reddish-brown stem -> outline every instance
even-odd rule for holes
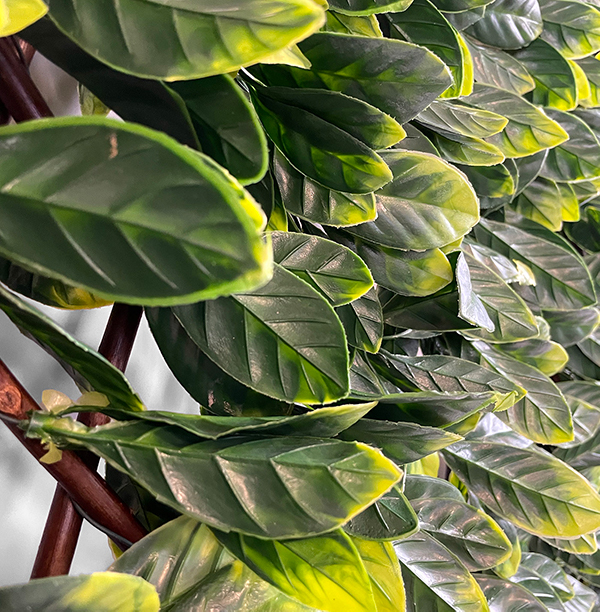
[[[18,122],[52,116],[50,109],[39,91],[33,82],[26,67],[20,59],[16,51],[12,37],[0,38],[0,99],[12,117]]]
[[[63,451],[61,460],[51,464],[42,464],[64,489],[70,497],[91,519],[122,538],[124,542],[135,542],[142,538],[146,532],[129,510],[96,472],[90,469],[76,453],[69,451]],[[18,426],[18,421],[26,418],[28,412],[41,409],[2,361],[0,361],[0,413],[12,419],[5,424],[37,460],[47,452],[40,442],[26,437],[24,431]]]
[[[70,568],[83,522],[64,489],[58,485],[52,502],[32,572],[31,578],[37,578],[67,574]],[[113,308],[98,351],[123,372],[127,364],[133,345],[142,314],[142,308],[116,303]],[[101,413],[80,413],[79,420],[90,426],[97,426],[107,423],[109,419]],[[96,470],[99,462],[98,457],[90,453],[82,453],[82,458],[90,469]]]

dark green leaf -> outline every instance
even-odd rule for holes
[[[600,106],[600,62],[594,57],[581,58],[576,62],[579,67],[584,72],[587,79],[590,90],[590,94],[588,98],[584,98],[579,101],[580,105],[586,108],[594,108]],[[586,113],[584,109],[579,109],[578,115],[587,122]]]
[[[514,430],[532,441],[544,444],[559,444],[573,439],[573,428],[570,410],[565,398],[552,380],[536,368],[501,352],[482,342],[478,341],[472,344],[491,367],[514,383],[524,388],[527,392],[524,398],[499,416]]]
[[[506,354],[521,362],[536,368],[548,376],[552,376],[562,371],[568,360],[568,356],[564,348],[559,344],[552,341],[535,338],[524,341],[511,343],[504,343],[495,346],[496,350]]]
[[[470,37],[466,36],[465,41],[472,56],[473,60],[475,81],[512,92],[521,96],[535,88],[535,82],[524,66],[512,56],[498,49],[485,45]]]
[[[517,195],[520,193],[537,178],[545,161],[547,154],[547,150],[544,150],[532,155],[520,158],[512,159],[518,174],[517,186],[515,192]]]
[[[286,401],[296,401],[304,403],[327,403],[345,396],[348,390],[348,356],[345,335],[340,322],[330,305],[312,287],[280,266],[276,265],[273,279],[261,289],[218,300],[209,301],[174,309],[174,314],[189,336],[208,357],[237,380],[261,393]]]
[[[372,245],[358,241],[357,246],[358,253],[368,266],[377,285],[391,290],[401,295],[416,296],[426,296],[436,292],[449,284],[453,279],[453,270],[446,256],[439,248],[421,252],[413,251],[405,251]]]
[[[216,6],[207,0],[193,2],[184,0],[177,3],[158,3],[147,0],[140,2],[129,1],[122,5],[108,5],[100,12],[97,6],[87,3],[74,5],[69,0],[49,0],[50,15],[60,29],[72,38],[79,46],[98,59],[124,72],[146,77],[169,80],[198,78],[235,71],[239,68],[262,60],[319,29],[324,21],[324,10],[311,0],[253,0],[242,2],[235,0]],[[194,32],[202,32],[201,36],[189,35]]]
[[[113,466],[129,475],[154,494],[157,499],[183,513],[224,531],[232,530],[265,538],[294,538],[314,535],[335,529],[379,498],[401,477],[398,469],[377,451],[362,444],[315,438],[284,437],[278,438],[237,437],[199,443],[197,437],[178,428],[141,422],[116,424],[90,429],[68,418],[57,419],[49,415],[40,413],[33,416],[28,435],[47,436],[59,443],[80,444],[97,453]]]
[[[100,572],[89,575],[73,576],[61,576],[34,580],[26,584],[9,586],[0,589],[0,605],[3,612],[23,612],[24,610],[52,612],[125,612],[158,612],[160,605],[159,598],[153,586],[141,578],[113,572]]]
[[[344,328],[349,345],[369,352],[376,353],[380,347],[383,335],[383,315],[380,303],[375,289],[371,289],[366,294],[347,305],[337,308],[336,312]]]
[[[491,568],[506,560],[511,553],[512,547],[509,541],[495,521],[483,512],[465,503],[460,491],[451,484],[440,479],[426,476],[408,475],[405,482],[405,493],[417,514],[420,528],[434,536],[439,542],[445,546],[472,572]]]
[[[326,24],[323,29],[324,31],[341,33],[346,34],[353,34],[378,38],[383,37],[379,24],[375,15],[364,16],[354,15],[349,15],[342,13],[328,10],[326,14],[327,20]]]
[[[531,533],[544,537],[573,538],[597,530],[600,523],[600,497],[588,482],[576,471],[555,457],[533,447],[521,448],[498,441],[476,440],[466,440],[456,443],[443,451],[446,460],[453,471],[482,502],[495,513]]]
[[[443,612],[450,610],[458,612],[488,612],[488,606],[483,593],[470,573],[448,549],[427,533],[422,532],[393,544],[401,564],[405,585],[408,610],[433,610]]]
[[[354,537],[369,540],[397,540],[415,533],[419,528],[418,519],[408,500],[398,487],[394,488],[368,508],[344,525],[344,531]]]
[[[570,184],[560,184],[542,177],[538,177],[533,181],[520,193],[515,202],[516,211],[528,219],[556,232],[561,230],[563,223],[563,209],[570,209],[574,208],[578,211],[579,207],[575,193]]]
[[[549,584],[559,596],[562,601],[566,601],[570,599],[574,596],[574,591],[566,573],[558,564],[544,555],[535,553],[523,553],[521,562],[521,566],[538,575]]]
[[[417,116],[416,120],[424,125],[433,129],[450,130],[464,135],[479,138],[484,138],[500,132],[507,125],[507,119],[495,113],[463,105],[452,101],[442,100],[437,100]]]
[[[547,108],[547,114],[564,128],[569,135],[569,140],[560,144],[556,147],[549,150],[544,165],[539,175],[552,180],[561,181],[576,181],[600,177],[600,163],[597,159],[600,155],[600,145],[593,131],[579,118],[571,114]]]
[[[376,193],[378,215],[377,220],[347,229],[352,234],[371,242],[392,248],[406,250],[422,250],[435,248],[451,243],[467,233],[478,221],[478,201],[472,188],[461,173],[440,159],[426,153],[392,150],[381,154],[394,173],[394,180]]]
[[[270,254],[260,234],[265,219],[256,204],[240,186],[209,158],[200,155],[158,133],[139,126],[96,117],[50,119],[4,128],[1,135],[0,218],[3,226],[12,228],[0,241],[1,254],[31,270],[85,288],[105,298],[135,303],[166,304],[196,301],[262,285],[270,274]]]
[[[389,17],[391,24],[391,36],[403,40],[426,47],[440,58],[450,70],[454,83],[443,93],[443,97],[458,97],[461,93],[463,86],[469,77],[465,64],[471,58],[466,58],[458,33],[439,10],[428,0],[414,0],[409,7],[401,12],[392,13]],[[472,84],[472,73],[471,82],[466,84],[469,89]]]
[[[300,87],[323,88],[341,92],[361,99],[384,111],[402,123],[411,119],[427,106],[451,84],[451,75],[443,62],[427,49],[402,41],[332,33],[317,33],[301,43],[299,47],[312,64],[310,70],[285,67],[262,66],[261,70],[271,85],[295,85]]]
[[[363,132],[359,117],[358,125],[346,125],[332,117],[332,111],[339,106],[345,107],[349,117],[354,118],[364,106],[371,109],[365,129],[369,129],[372,118],[376,113],[385,116],[374,108],[337,92],[312,89],[297,90],[283,87],[258,88],[251,90],[253,102],[265,130],[273,142],[294,167],[310,178],[333,190],[354,193],[369,193],[383,186],[393,178],[391,172],[379,155],[348,130]]]
[[[513,576],[511,576],[510,581],[519,585],[526,589],[536,597],[546,608],[550,612],[564,612],[564,608],[558,595],[547,581],[538,573],[521,564]]]
[[[496,165],[504,161],[505,156],[499,148],[492,144],[481,139],[468,136],[455,132],[438,128],[434,131],[421,126],[427,136],[431,139],[443,158],[455,164],[462,164],[476,166],[491,166]]]
[[[585,442],[595,435],[600,427],[600,386],[592,382],[578,381],[565,381],[557,384],[559,388],[564,395],[570,407],[573,419],[574,429],[574,441],[561,445],[564,447],[576,446]]]
[[[44,18],[18,34],[30,43],[45,57],[72,76],[124,120],[140,124],[164,132],[180,142],[193,148],[198,148],[199,143],[188,112],[181,98],[161,82],[147,79],[141,79],[110,68],[87,53],[61,32],[49,18]],[[144,100],[144,104],[139,104],[140,97]]]
[[[264,580],[295,600],[324,612],[336,612],[341,609],[351,612],[376,612],[375,604],[369,578],[356,549],[349,537],[341,529],[331,533],[315,537],[284,541],[272,540],[263,540],[237,533],[226,533],[215,531],[216,538],[237,558]]]
[[[597,595],[595,591],[583,585],[580,581],[576,580],[571,576],[567,576],[568,579],[575,593],[573,598],[568,601],[564,602],[564,605],[566,612],[591,612],[597,604]]]
[[[275,262],[292,272],[326,297],[334,307],[350,303],[365,294],[374,285],[371,273],[363,261],[348,248],[320,237],[288,232],[272,232],[271,236]]]
[[[474,232],[477,238],[481,243],[494,249],[508,257],[518,259],[530,267],[536,277],[536,285],[532,287],[521,287],[521,296],[527,288],[541,308],[553,310],[573,310],[596,304],[596,295],[589,273],[580,257],[568,248],[567,244],[563,247],[559,238],[549,231],[541,228],[534,233],[511,225],[485,219],[478,224]]]
[[[375,219],[377,213],[373,194],[356,194],[344,193],[330,190],[312,181],[299,172],[285,159],[281,153],[276,152],[274,156],[274,172],[284,205],[289,212],[312,222],[336,226],[343,226],[354,225]]]
[[[568,61],[557,51],[555,47],[541,39],[537,39],[526,48],[516,53],[515,58],[522,63],[534,79],[535,85],[532,95],[532,103],[565,111],[573,110],[577,105],[578,101],[576,79],[574,72]]]
[[[473,186],[478,196],[482,196],[496,198],[514,194],[515,188],[515,184],[511,174],[503,164],[487,167],[479,166],[456,165],[467,177],[469,181]]]
[[[417,461],[460,440],[460,436],[441,429],[430,427],[425,427],[412,423],[384,421],[363,418],[354,425],[340,433],[339,437],[346,440],[355,440],[380,448],[384,454],[399,464],[405,464]]]
[[[253,183],[261,179],[268,167],[268,153],[265,136],[254,110],[239,87],[229,75],[221,75],[202,79],[176,82],[169,85],[182,98],[187,108],[203,151],[228,170],[243,183]]]
[[[488,601],[490,612],[521,612],[526,610],[528,612],[547,612],[547,608],[532,594],[523,587],[505,580],[489,575],[477,575],[476,579],[483,591]]]
[[[407,134],[405,138],[394,146],[395,149],[401,149],[409,151],[418,151],[439,156],[439,152],[429,139],[424,134],[411,124],[410,123],[403,126]]]
[[[545,0],[540,4],[544,26],[541,37],[549,43],[565,57],[571,59],[582,58],[600,50],[600,13],[596,8],[584,3],[560,0]]]
[[[574,311],[544,311],[543,315],[550,326],[551,334],[552,339],[565,347],[569,347],[583,340],[592,334],[600,322],[600,313],[595,308],[588,308]]]
[[[433,3],[439,10],[450,13],[455,13],[469,11],[476,11],[483,10],[486,5],[490,4],[489,0],[435,0]]]
[[[471,95],[463,99],[464,103],[507,117],[508,123],[501,133],[486,138],[487,142],[496,146],[507,158],[515,158],[529,156],[544,149],[557,146],[568,139],[568,134],[559,124],[548,117],[543,110],[535,106],[519,96],[510,92],[486,85],[476,84]],[[524,0],[529,2],[538,0]]]
[[[518,49],[526,46],[537,38],[542,33],[542,16],[540,12],[540,6],[537,0],[496,0],[487,6],[483,17],[465,30],[483,43],[504,49]]]
[[[0,287],[0,307],[22,333],[38,344],[61,364],[78,385],[87,390],[93,390],[105,394],[113,405],[128,411],[143,411],[143,404],[122,373],[100,354],[69,335],[48,317],[16,296]]]

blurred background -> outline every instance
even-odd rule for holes
[[[29,454],[6,428],[0,422],[0,586],[28,581],[55,488],[55,482],[38,462]],[[148,408],[197,413],[197,405],[176,381],[164,363],[147,325],[143,318],[126,373],[127,377]],[[0,357],[35,399],[39,402],[44,389],[57,389],[76,399],[81,394],[69,377],[56,362],[34,343],[20,334],[7,317],[0,311]],[[31,73],[55,115],[80,115],[76,81],[36,53],[31,66]],[[64,311],[35,304],[73,336],[95,349],[99,344],[110,313],[110,307],[83,311]],[[113,560],[106,537],[85,522],[70,574],[88,573],[106,569]]]

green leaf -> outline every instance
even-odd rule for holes
[[[515,194],[519,194],[537,178],[547,155],[547,149],[529,156],[518,158],[512,160],[518,174],[517,183]]]
[[[485,6],[481,6],[467,10],[462,10],[458,13],[452,12],[443,12],[446,18],[455,28],[461,32],[484,16]],[[438,1],[433,4],[437,6],[440,2]]]
[[[579,118],[571,114],[547,108],[548,115],[562,126],[569,135],[569,140],[549,150],[540,175],[551,180],[562,181],[576,181],[596,178],[600,177],[600,163],[598,159],[600,152],[600,145],[593,131]]]
[[[207,0],[196,2],[185,0],[175,3],[156,2],[149,0],[139,2],[127,1],[124,5],[110,6],[99,12],[95,6],[86,3],[74,5],[69,0],[50,0],[48,3],[52,20],[82,48],[101,61],[124,72],[140,76],[170,81],[205,77],[235,71],[241,67],[256,63],[306,37],[320,28],[324,21],[324,10],[312,0],[276,0],[269,2],[262,0],[230,0],[225,4],[216,6]],[[193,36],[192,32],[201,32],[202,36]]]
[[[439,393],[428,391],[411,393],[391,393],[379,398],[379,403],[372,413],[373,418],[385,420],[411,422],[426,426],[446,428],[459,423],[468,417],[487,409],[491,409],[498,398],[497,394],[492,392],[476,393]]]
[[[338,227],[358,224],[373,220],[377,215],[374,197],[372,193],[366,194],[352,194],[333,191],[309,179],[299,172],[286,160],[282,154],[276,151],[274,157],[274,175],[281,192],[281,196],[287,210],[291,213],[309,221]]]
[[[473,291],[473,281],[471,277],[471,272],[464,253],[460,253],[458,257],[455,272],[455,278],[458,291],[458,316],[474,326],[491,333],[495,331],[495,325],[482,301],[477,293]]]
[[[598,465],[598,456],[600,453],[600,431],[597,429],[592,437],[577,445],[567,448],[560,448],[555,451],[556,456],[563,460],[571,466],[578,470],[582,470],[588,468],[593,467]]]
[[[204,302],[174,309],[174,314],[192,341],[215,363],[238,381],[263,394],[283,400],[313,404],[330,402],[345,396],[348,390],[348,356],[345,335],[340,322],[332,308],[311,286],[276,264],[273,279],[262,288],[249,293],[240,293],[228,298]]]
[[[101,307],[112,303],[80,288],[30,272],[8,260],[0,257],[0,281],[10,289],[24,296],[39,302],[56,308],[71,309],[85,309]]]
[[[596,252],[600,251],[600,208],[594,205],[595,199],[583,209],[581,220],[577,223],[567,226],[566,231],[567,236],[579,246],[589,252]]]
[[[594,57],[586,57],[578,60],[576,63],[586,76],[590,91],[588,97],[579,100],[580,105],[586,108],[594,108],[600,106],[600,62]],[[579,111],[579,116],[585,120],[585,112]]]
[[[399,464],[405,464],[417,461],[461,439],[458,435],[438,428],[426,427],[412,423],[386,421],[362,418],[356,423],[339,434],[340,438],[346,440],[356,440],[380,448],[384,454]]]
[[[393,546],[390,542],[379,542],[363,540],[354,538],[353,541],[361,557],[370,579],[375,600],[377,612],[396,612],[405,610],[405,594],[400,567]]]
[[[479,220],[478,201],[472,188],[462,174],[450,165],[430,154],[397,150],[381,153],[394,175],[393,181],[376,193],[378,215],[377,220],[347,229],[352,234],[371,242],[392,248],[406,250],[419,250],[432,249],[451,243],[467,233]]]
[[[565,398],[552,380],[536,368],[504,353],[478,340],[472,344],[491,367],[514,383],[524,388],[527,392],[524,398],[499,416],[518,433],[535,442],[546,444],[559,444],[573,439],[573,428],[570,410]]]
[[[550,326],[551,334],[552,339],[560,344],[564,347],[569,347],[585,339],[594,332],[600,322],[600,312],[593,308],[589,308],[573,311],[544,311],[543,316]]]
[[[483,264],[469,253],[465,251],[464,256],[469,270],[473,291],[481,301],[493,325],[493,331],[481,329],[464,332],[469,336],[485,339],[494,342],[508,342],[528,339],[536,337],[539,331],[534,315],[525,303],[511,287],[498,275],[491,269]]]
[[[516,94],[522,95],[534,89],[535,82],[523,64],[507,53],[498,49],[483,44],[473,38],[465,36],[465,41],[473,59],[475,81],[480,83],[493,86]]]
[[[364,16],[354,15],[349,15],[329,10],[325,13],[327,18],[326,24],[322,30],[329,32],[336,32],[346,34],[353,34],[378,38],[383,37],[379,24],[375,15]]]
[[[57,442],[82,445],[98,454],[114,467],[124,472],[150,491],[160,501],[215,528],[268,538],[296,538],[319,534],[337,528],[375,501],[400,479],[400,473],[393,463],[366,445],[329,439],[292,437],[238,437],[202,442],[195,436],[177,428],[141,422],[110,425],[91,429],[68,418],[59,419],[40,413],[33,416],[28,434],[48,437]]]
[[[405,493],[417,514],[421,530],[426,531],[447,548],[460,560],[469,571],[477,571],[491,568],[506,560],[512,551],[512,547],[506,536],[494,520],[480,510],[465,503],[458,489],[446,481],[426,476],[408,475],[405,482]]]
[[[458,33],[439,10],[428,0],[413,0],[409,7],[401,12],[392,13],[389,17],[391,23],[390,32],[392,37],[426,47],[440,58],[450,70],[454,83],[441,95],[445,97],[458,97],[464,85],[468,87],[472,86],[472,75],[469,84],[466,63],[471,58],[466,58]]]
[[[564,608],[558,595],[547,581],[538,573],[529,569],[521,564],[513,576],[511,576],[510,581],[520,585],[534,595],[546,608],[549,612],[564,612]]]
[[[409,123],[403,126],[406,131],[407,135],[403,140],[396,144],[393,148],[411,151],[420,151],[420,152],[432,154],[439,157],[439,152],[429,139],[413,125]]]
[[[369,268],[377,285],[391,290],[401,295],[416,296],[426,296],[436,292],[446,286],[452,281],[454,276],[452,268],[445,254],[439,248],[421,252],[413,251],[401,251],[357,241],[357,251]]]
[[[523,587],[505,580],[489,575],[477,575],[476,580],[483,591],[488,602],[490,612],[520,612],[526,610],[529,612],[547,612],[547,608],[531,593]]]
[[[535,553],[523,553],[521,563],[521,567],[526,569],[536,574],[549,584],[558,595],[562,601],[566,601],[570,599],[574,596],[574,591],[573,587],[569,581],[568,576],[562,568],[555,562],[544,555]]]
[[[0,605],[4,612],[20,612],[24,610],[38,610],[68,612],[122,612],[126,610],[132,612],[158,612],[160,605],[159,598],[153,586],[141,578],[113,572],[100,572],[89,575],[73,576],[61,576],[34,580],[26,584],[5,587],[0,589]]]
[[[466,32],[472,35],[483,43],[504,49],[518,49],[526,46],[537,38],[541,33],[543,28],[540,7],[537,0],[496,0],[487,6],[483,17],[468,28]]]
[[[419,528],[418,519],[408,500],[398,486],[394,488],[368,508],[344,525],[344,531],[357,539],[386,541],[397,540],[415,533]]]
[[[337,612],[340,608],[354,612],[376,612],[375,604],[369,578],[356,549],[349,537],[341,529],[331,533],[315,537],[284,541],[272,540],[263,540],[237,533],[226,533],[215,531],[216,538],[237,558],[264,580],[295,600],[324,612]]]
[[[162,82],[138,78],[113,69],[91,56],[61,32],[51,20],[46,18],[39,21],[18,35],[31,44],[45,57],[71,75],[124,120],[141,124],[164,133],[193,148],[199,148],[198,138],[187,109],[182,99],[171,89]],[[142,97],[144,104],[138,103]]]
[[[263,284],[270,275],[270,253],[260,234],[265,220],[257,205],[232,177],[210,160],[156,132],[134,125],[98,117],[45,119],[1,129],[0,222],[12,230],[0,239],[1,254],[33,271],[89,290],[107,299],[146,304],[174,304],[211,298]]]
[[[597,530],[600,523],[600,497],[584,477],[557,458],[533,447],[519,448],[514,445],[483,439],[458,442],[443,451],[447,463],[474,495],[493,512],[529,532],[542,537],[573,538]]]
[[[436,0],[432,3],[440,10],[449,13],[454,13],[468,11],[477,11],[483,9],[486,5],[490,4],[489,0]]]
[[[474,232],[479,242],[511,258],[517,259],[529,266],[535,275],[536,285],[531,287],[520,287],[521,296],[525,294],[525,288],[541,308],[552,310],[574,310],[596,304],[596,295],[589,273],[580,257],[571,251],[569,247],[551,232],[542,228],[538,230],[524,229],[500,222],[484,219],[476,227]]]
[[[22,333],[38,344],[48,353],[57,360],[78,385],[87,390],[93,390],[105,394],[113,405],[128,411],[140,411],[144,409],[143,404],[122,373],[101,355],[86,345],[78,341],[67,333],[51,319],[38,310],[0,286],[0,307]]]
[[[291,411],[291,405],[256,392],[228,375],[206,356],[189,336],[179,321],[170,309],[146,309],[146,315],[151,331],[170,370],[185,389],[201,406],[206,413],[221,416],[269,416],[288,415]]]
[[[280,591],[262,580],[240,562],[236,561],[219,543],[209,528],[188,517],[182,516],[152,532],[129,549],[111,566],[111,570],[142,576],[155,586],[161,598],[162,610],[173,612],[187,612],[195,606],[217,606],[224,612],[237,612],[242,601],[248,612],[274,612],[281,609],[287,612],[310,612],[314,610],[288,598]]]
[[[354,193],[369,193],[383,186],[392,179],[391,171],[378,154],[348,130],[359,131],[363,126],[346,125],[332,117],[332,110],[339,106],[347,112],[349,117],[355,117],[367,104],[339,93],[313,89],[297,90],[290,88],[276,87],[264,88],[251,89],[253,102],[265,130],[273,142],[294,167],[310,178],[333,190]],[[373,113],[368,117],[370,121],[377,110],[371,107]]]
[[[517,260],[512,260],[489,248],[470,241],[464,244],[463,249],[482,264],[493,271],[507,283],[512,284],[516,283],[519,285],[530,285],[535,284],[535,278],[529,268],[524,264]]]
[[[464,612],[489,611],[485,597],[471,574],[449,550],[426,532],[422,532],[394,543],[394,548],[401,564],[405,585],[408,610],[431,610]]]
[[[476,393],[492,391],[502,398],[496,405],[496,411],[505,409],[520,399],[525,395],[525,390],[498,373],[490,369],[468,360],[444,355],[428,355],[413,357],[394,355],[381,351],[391,379],[400,384],[398,373],[423,391],[435,391],[443,393],[453,393],[465,391]]]
[[[72,412],[99,411],[119,421],[142,421],[148,424],[167,425],[189,432],[200,438],[217,440],[221,438],[239,434],[248,435],[272,435],[287,436],[334,437],[355,423],[364,416],[375,406],[376,402],[352,404],[319,408],[309,412],[290,416],[248,417],[204,415],[185,414],[172,412],[149,410],[138,412],[112,407],[86,407],[72,406],[64,410],[62,414],[68,414]]]
[[[202,151],[226,168],[243,183],[253,183],[261,179],[265,173],[268,165],[268,152],[266,139],[255,111],[230,75],[220,75],[203,79],[170,83],[170,87],[181,97],[187,108],[200,143]]]
[[[320,237],[288,232],[272,232],[271,236],[275,262],[292,272],[326,297],[333,307],[350,303],[365,294],[374,285],[370,270],[360,258],[348,248]]]
[[[507,119],[495,113],[463,105],[452,101],[444,100],[436,100],[416,117],[417,121],[432,129],[449,130],[463,135],[478,138],[485,138],[501,131],[507,124]]]
[[[514,194],[516,186],[513,177],[503,164],[496,164],[498,165],[485,167],[479,166],[457,165],[458,169],[464,173],[474,188],[478,196],[497,198]]]
[[[558,52],[554,46],[541,39],[536,39],[526,48],[521,50],[515,54],[515,58],[522,63],[534,79],[535,85],[532,95],[532,103],[565,111],[573,110],[578,104],[576,77],[573,69],[567,60]]]
[[[486,85],[476,84],[472,94],[462,100],[466,104],[504,116],[509,120],[503,131],[487,138],[487,142],[497,147],[507,158],[516,158],[529,156],[544,149],[557,146],[567,140],[569,136],[565,130],[559,124],[548,117],[543,110],[515,94]],[[538,0],[525,0],[529,2]]]
[[[579,581],[568,575],[567,577],[575,593],[573,598],[568,601],[564,602],[564,605],[566,612],[591,612],[597,603],[597,595],[595,591],[585,586]]]
[[[389,114],[401,123],[407,122],[425,108],[452,83],[449,70],[437,56],[425,48],[402,41],[332,33],[317,33],[301,43],[299,47],[312,64],[310,70],[302,70],[297,68],[262,66],[261,73],[266,76],[268,84],[329,89],[359,98]]]
[[[600,427],[600,386],[592,382],[578,381],[565,381],[557,384],[559,388],[564,395],[570,407],[573,419],[574,429],[574,441],[563,444],[562,447],[569,447],[581,444],[594,436]]]
[[[594,553],[598,550],[598,545],[595,534],[592,534],[573,539],[558,539],[544,538],[544,542],[545,542],[558,549],[569,553],[586,555]]]
[[[518,213],[531,220],[553,231],[560,231],[563,223],[562,215],[563,207],[568,209],[574,207],[579,210],[577,198],[570,184],[558,184],[554,181],[538,177],[533,181],[520,193],[515,202],[515,208]]]
[[[552,376],[562,371],[568,360],[568,356],[564,348],[558,343],[547,340],[533,338],[525,341],[500,344],[495,347],[498,351],[504,353],[521,362],[536,368],[548,376]]]
[[[600,50],[600,11],[590,5],[578,2],[558,0],[545,0],[540,4],[544,26],[541,37],[549,43],[565,57],[571,59],[582,58]]]
[[[455,164],[463,164],[477,166],[491,166],[496,165],[504,161],[505,157],[501,150],[494,145],[481,139],[463,135],[457,132],[436,128],[435,131],[427,129],[422,126],[426,135],[431,139],[443,158]]]
[[[344,306],[337,308],[336,312],[344,328],[349,345],[373,353],[378,352],[383,336],[383,315],[380,303],[375,289],[371,289],[363,296]]]
[[[392,12],[403,11],[411,4],[411,0],[330,0],[329,5],[331,10],[344,14],[351,15],[367,15]]]

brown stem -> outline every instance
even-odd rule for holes
[[[64,489],[58,485],[52,502],[32,572],[31,578],[37,578],[67,574],[70,568],[82,526],[82,519]],[[123,372],[129,359],[143,310],[139,307],[120,304],[115,304],[113,308],[98,351]],[[101,413],[80,413],[79,420],[92,427],[107,423],[109,419]],[[96,470],[99,462],[98,457],[90,453],[81,453],[82,458],[91,470]]]
[[[12,37],[0,38],[0,99],[14,120],[18,122],[53,116],[44,99],[32,80],[27,69],[18,56],[15,49]]]
[[[135,542],[142,538],[146,532],[129,510],[96,472],[90,469],[76,453],[69,451],[63,451],[61,460],[52,464],[42,464],[64,489],[75,503],[93,520],[122,538],[122,544]],[[40,459],[46,452],[41,443],[37,440],[26,438],[24,431],[18,426],[18,421],[26,418],[28,412],[41,409],[34,400],[0,359],[0,413],[12,419],[6,422],[7,426],[36,459]]]

